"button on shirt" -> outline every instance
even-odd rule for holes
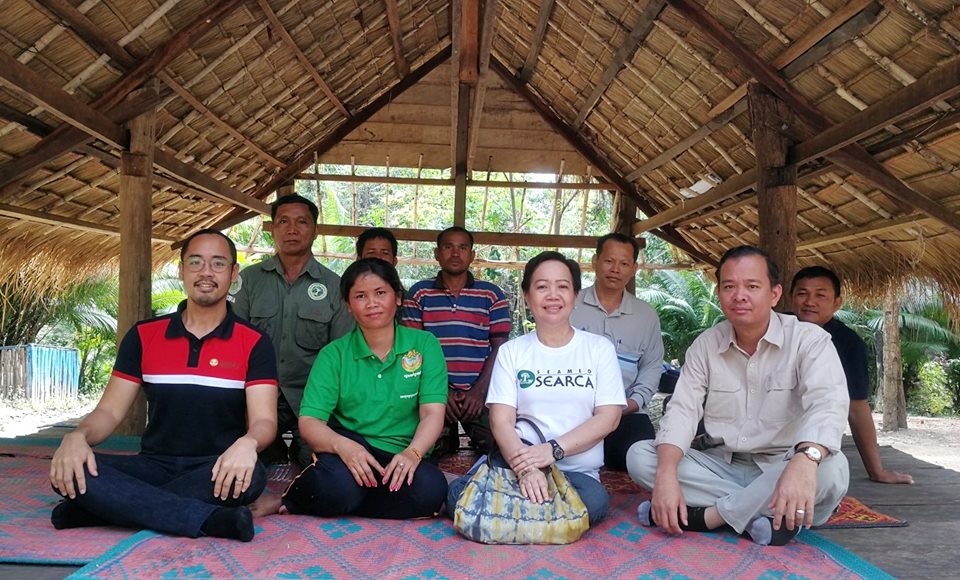
[[[660,424],[656,444],[669,443],[687,452],[702,415],[708,435],[723,438],[724,444],[711,452],[721,453],[729,462],[733,453],[752,453],[760,468],[780,460],[798,443],[806,441],[822,445],[834,453],[838,453],[847,418],[849,402],[843,370],[829,334],[815,324],[801,322],[794,317],[773,312],[767,331],[760,341],[756,352],[751,357],[736,345],[732,324],[725,320],[699,336],[689,348],[674,395]]]
[[[247,319],[270,336],[276,349],[280,386],[286,388],[303,388],[317,353],[331,341],[349,332],[355,323],[342,301],[339,291],[340,277],[314,259],[310,259],[303,271],[293,284],[288,284],[278,257],[274,256],[244,269],[238,279],[239,287],[233,295],[233,309],[237,316]]]
[[[659,317],[653,308],[626,291],[618,308],[609,314],[604,310],[596,294],[595,286],[589,286],[578,294],[570,322],[575,328],[606,337],[616,349],[626,396],[636,401],[642,413],[646,413],[646,406],[657,390],[663,369],[662,365],[664,352]]]

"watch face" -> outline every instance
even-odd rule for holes
[[[822,460],[822,455],[818,448],[812,447],[807,447],[803,449],[803,453],[808,457],[814,461],[818,463]]]
[[[565,454],[564,451],[556,441],[552,440],[551,439],[550,443],[552,447],[553,456],[556,461],[562,460]]]

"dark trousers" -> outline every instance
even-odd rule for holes
[[[609,434],[604,441],[604,463],[607,468],[626,472],[626,456],[629,449],[635,442],[655,438],[655,430],[648,415],[644,413],[636,413],[628,415],[623,415],[616,430]]]
[[[231,507],[249,504],[260,495],[266,484],[266,470],[258,461],[250,487],[236,499],[231,486],[229,499],[221,500],[213,495],[212,470],[218,456],[200,457],[185,457],[150,455],[125,455],[95,454],[99,476],[95,477],[85,472],[87,491],[72,500],[65,500],[74,509],[81,509],[108,525],[149,529],[178,536],[199,537],[202,523],[219,507]]]
[[[386,484],[381,483],[378,477],[378,487],[370,488],[359,486],[348,468],[336,454],[318,453],[316,462],[304,469],[284,494],[283,503],[290,513],[332,517],[347,515],[355,515],[374,518],[403,519],[434,516],[439,512],[447,493],[447,481],[437,466],[427,461],[421,462],[415,471],[413,485],[408,485],[404,480],[399,490],[391,492]],[[382,466],[386,466],[395,455],[373,447],[359,435],[345,430],[337,430],[338,433],[363,445]]]

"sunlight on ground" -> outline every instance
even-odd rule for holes
[[[92,410],[96,404],[97,400],[83,397],[79,399],[67,400],[52,400],[41,403],[33,403],[26,401],[0,401],[0,437],[11,438],[35,433],[46,427],[50,427],[62,421],[74,419],[84,416]]]

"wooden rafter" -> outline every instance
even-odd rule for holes
[[[269,4],[267,0],[257,0],[258,4],[271,24],[272,30],[280,36],[287,47],[294,55],[296,59],[331,102],[345,117],[349,118],[351,114],[344,104],[336,95],[314,66],[309,60],[283,25]]]
[[[593,109],[621,69],[636,52],[646,38],[666,4],[666,0],[651,0],[637,23],[628,35],[624,42],[618,49],[613,59],[607,66],[600,80],[584,103],[572,125],[575,130],[579,130]]]
[[[89,105],[100,112],[107,112],[121,104],[128,94],[141,86],[189,48],[241,4],[243,0],[219,0],[200,11],[195,19],[168,39],[165,43],[137,64]],[[4,188],[29,174],[35,169],[90,139],[87,133],[68,125],[62,125],[38,143],[26,154],[0,167],[0,187]]]
[[[544,0],[540,5],[537,23],[531,44],[523,66],[517,76],[524,84],[528,82],[532,76],[540,53],[547,28],[554,6],[556,0]]]
[[[298,174],[297,178],[326,182],[357,183],[369,183],[399,185],[421,185],[450,186],[454,185],[454,179],[428,178],[409,178],[393,176],[369,176],[342,174],[321,174],[305,172]],[[600,190],[619,190],[618,186],[612,183],[529,182],[521,181],[483,180],[466,180],[467,187],[484,187],[526,189],[554,189],[583,191]]]
[[[0,203],[0,215],[31,222],[89,232],[117,236],[121,235],[119,229],[68,217]],[[152,234],[153,242],[171,243],[178,240],[169,237]]]
[[[596,244],[596,237],[592,236],[559,235],[547,234],[483,232],[473,232],[474,241],[478,244],[531,246],[538,247],[594,248]],[[392,232],[398,240],[425,242],[435,242],[441,230],[436,230],[401,228],[390,228]],[[350,237],[356,237],[365,230],[366,226],[324,224],[318,224],[317,230],[319,235]]]
[[[409,64],[404,54],[402,43],[402,34],[397,0],[384,0],[391,37],[394,60],[398,69],[401,78],[409,74],[410,70]]]
[[[472,170],[480,132],[480,120],[483,109],[489,72],[489,59],[497,24],[496,11],[498,0],[485,0],[483,14],[480,20],[481,26],[478,71],[478,77],[470,112],[469,119],[470,127],[467,154],[467,168],[468,176]]]
[[[692,0],[668,0],[673,8],[677,10],[721,49],[732,55],[742,67],[781,99],[807,124],[815,131],[822,131],[830,125],[829,120],[814,104],[797,90],[771,66],[747,48],[710,14]],[[829,155],[830,160],[874,184],[900,207],[907,206],[918,209],[929,216],[943,222],[960,232],[960,217],[916,191],[894,176],[878,161],[857,144],[852,144]]]
[[[619,187],[620,191],[634,199],[638,207],[648,215],[653,215],[657,213],[651,202],[640,195],[634,186],[626,180],[601,156],[596,153],[582,138],[578,133],[560,119],[539,96],[532,92],[528,85],[512,74],[497,58],[491,58],[491,67],[500,75],[502,79],[528,102],[552,128],[573,146],[576,151],[586,159],[605,176]],[[672,228],[663,228],[652,232],[659,237],[689,254],[692,258],[707,264],[716,265],[716,260],[697,250]]]
[[[921,225],[932,220],[923,216],[912,215],[892,220],[883,220],[853,229],[845,229],[841,232],[832,235],[818,236],[812,239],[798,242],[797,250],[808,250],[831,245],[839,245],[852,240],[863,240],[869,236],[876,235],[890,231],[901,231],[913,225]]]
[[[349,119],[313,144],[304,149],[267,183],[251,195],[258,199],[263,199],[281,185],[288,182],[312,164],[315,156],[321,156],[384,107],[442,63],[449,60],[452,46],[448,45],[389,89],[365,107],[359,110]],[[243,210],[234,210],[210,227],[218,229],[226,229],[253,217],[256,214]]]
[[[132,68],[137,64],[137,59],[125,49],[104,34],[92,21],[66,0],[47,0],[43,4],[46,9],[69,26],[83,41],[96,51],[107,55],[126,71]],[[283,163],[260,147],[210,110],[196,97],[164,71],[160,71],[156,76],[202,115],[266,161],[277,166],[282,166]]]

